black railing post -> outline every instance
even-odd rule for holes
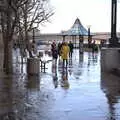
[[[116,27],[117,21],[116,23],[117,19],[117,0],[112,0],[111,9],[111,38],[109,40],[109,47],[117,47],[118,45],[118,39],[116,33]]]

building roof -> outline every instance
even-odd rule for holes
[[[61,34],[64,35],[79,35],[77,36],[81,35],[84,36],[88,36],[88,32],[81,23],[79,19],[80,18],[77,18],[74,23],[72,27],[67,31],[62,31]]]

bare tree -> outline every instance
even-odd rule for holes
[[[52,8],[50,8],[49,4],[49,0],[27,0],[26,4],[21,7],[20,14],[20,26],[19,26],[21,30],[20,31],[25,34],[21,34],[21,35],[25,36],[21,38],[24,38],[25,44],[29,46],[29,39],[28,32],[31,32],[34,28],[38,28],[40,24],[45,24],[43,23],[48,22],[50,17],[54,14]],[[28,46],[28,51],[30,52],[29,48]]]
[[[53,14],[53,12],[49,9],[46,6],[48,2],[48,0],[1,0],[0,2],[0,6],[2,6],[0,10],[1,16],[1,24],[2,32],[4,47],[4,64],[3,66],[6,73],[11,73],[12,71],[12,48],[13,36],[15,33],[15,29],[16,31],[18,27],[19,28],[19,32],[20,30],[23,36],[24,34],[24,39],[27,43],[28,39],[28,31],[32,30],[34,27],[38,27],[40,23],[42,23],[48,20],[48,18],[52,16]]]
[[[2,0],[1,2],[1,6],[2,5],[4,9],[2,10],[1,11],[1,24],[2,32],[4,47],[4,62],[3,66],[6,73],[8,73],[12,72],[12,39],[14,31],[14,29],[17,23],[17,9],[15,8],[19,7],[19,6],[18,2],[17,4],[15,0]],[[17,1],[21,2],[19,0]]]

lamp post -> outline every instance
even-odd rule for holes
[[[92,26],[88,25],[87,28],[88,26],[88,47],[90,48],[91,41],[90,28]]]
[[[33,41],[35,41],[35,28],[33,28]]]
[[[116,27],[117,21],[116,23],[117,19],[117,0],[112,0],[111,9],[111,38],[109,40],[109,47],[117,47],[118,45],[118,39],[116,35]]]

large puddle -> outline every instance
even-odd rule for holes
[[[41,71],[39,76],[26,76],[26,67],[25,63],[21,66],[17,57],[14,59],[18,61],[18,64],[15,64],[15,70],[17,74],[13,76],[4,77],[0,78],[0,120],[57,120],[90,120],[88,119],[95,120],[120,120],[120,106],[119,102],[120,98],[120,82],[119,78],[110,74],[101,74],[100,69],[100,52],[92,54],[91,52],[84,52],[84,54],[79,54],[79,50],[74,50],[73,57],[69,61],[68,68],[63,68],[62,60],[58,59],[56,66],[54,61],[50,61],[50,62],[46,64],[46,69],[45,73]],[[47,54],[43,56],[48,59],[53,59],[47,55]]]

